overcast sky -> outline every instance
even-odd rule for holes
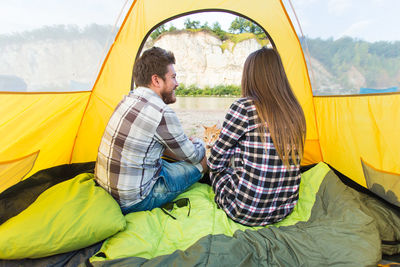
[[[313,37],[320,37],[325,39],[331,37],[336,39],[343,36],[349,36],[359,38],[368,41],[389,40],[391,41],[400,40],[400,0],[292,0],[292,3],[298,16],[303,29],[304,34]]]
[[[345,36],[349,36],[369,41],[385,40],[389,41],[400,40],[400,0],[292,0],[295,9],[305,35],[313,38],[318,37],[325,39],[331,37],[335,39]],[[114,24],[126,0],[0,0],[0,34],[18,32],[38,28],[45,25],[62,24],[73,24],[83,27],[88,24],[94,23],[103,24]],[[192,18],[204,22],[206,18],[211,26],[215,21],[216,17],[224,28],[229,27],[232,17],[228,15],[218,15],[212,14],[207,16],[202,15]],[[293,15],[287,0],[283,0],[290,15]],[[176,26],[181,27],[183,19],[179,23],[175,21]],[[297,29],[297,24],[293,19],[293,22]]]

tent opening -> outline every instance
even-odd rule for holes
[[[177,112],[186,133],[190,135],[202,136],[204,128],[202,126],[222,125],[226,111],[232,102],[241,95],[240,85],[244,62],[248,55],[263,46],[273,47],[273,43],[266,31],[255,22],[241,15],[218,11],[204,11],[184,15],[166,20],[158,24],[148,32],[141,45],[138,55],[153,46],[157,46],[173,52],[176,59],[175,68],[179,85],[176,91],[178,101],[171,107]]]

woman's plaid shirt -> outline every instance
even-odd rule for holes
[[[292,165],[290,169],[286,168],[277,153],[268,131],[267,140],[266,144],[261,141],[257,123],[258,119],[255,106],[252,100],[245,98],[241,98],[233,103],[225,117],[220,136],[212,148],[208,162],[212,184],[215,194],[215,201],[227,214],[232,219],[242,224],[252,226],[260,226],[270,224],[281,220],[289,214],[297,203],[300,180],[300,172],[299,165]],[[234,160],[234,166],[230,166],[232,156]]]

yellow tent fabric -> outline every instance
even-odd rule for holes
[[[32,169],[28,176],[39,170],[61,164],[95,160],[99,143],[107,122],[117,104],[130,91],[132,66],[147,36],[160,24],[176,17],[201,11],[215,11],[228,12],[249,18],[265,29],[280,54],[290,82],[304,110],[307,124],[307,137],[303,165],[315,163],[323,160],[362,185],[366,185],[360,161],[361,157],[378,169],[393,173],[400,173],[400,166],[396,161],[400,152],[400,142],[396,135],[399,131],[400,111],[398,107],[400,103],[400,94],[395,94],[330,97],[313,97],[307,68],[299,40],[281,0],[249,0],[245,2],[234,0],[176,0],[172,1],[158,0],[134,0],[103,64],[94,86],[91,92],[61,93],[0,93],[0,163],[27,156],[36,151],[40,152]]]
[[[12,93],[0,92],[0,162],[4,162],[25,157],[39,150],[40,152],[31,171],[26,177],[40,170],[69,162],[71,155],[73,146],[82,117],[91,92],[53,93]]]
[[[18,183],[30,172],[34,165],[38,155],[40,151],[38,151],[31,154],[21,158],[5,162],[0,162],[0,193],[6,189]]]
[[[344,174],[363,186],[367,186],[364,176],[361,164],[361,158],[376,168],[382,170],[393,173],[400,173],[400,166],[399,162],[400,150],[400,140],[399,136],[400,130],[400,94],[388,94],[382,95],[377,95],[344,96],[318,97],[314,97],[314,101],[316,109],[316,114],[319,128],[321,148],[324,160]]]

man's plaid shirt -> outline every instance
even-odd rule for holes
[[[165,149],[169,148],[179,160],[183,160],[196,165],[202,171],[200,163],[205,154],[204,144],[202,140],[197,139],[192,143],[185,134],[175,113],[155,92],[148,88],[138,87],[120,102],[109,121],[102,138],[99,148],[95,171],[96,181],[112,195],[123,207],[138,203],[146,197],[158,179],[158,174],[161,168],[161,157]]]
[[[270,224],[281,220],[292,211],[297,202],[300,180],[300,174],[299,165],[291,165],[290,169],[286,168],[277,153],[268,131],[266,144],[261,141],[257,122],[258,117],[255,106],[252,100],[245,98],[241,98],[233,103],[226,115],[220,135],[213,147],[208,162],[212,184],[215,194],[215,201],[227,214],[232,219],[242,224],[252,226],[260,226]],[[234,166],[229,166],[232,156],[234,160]]]

